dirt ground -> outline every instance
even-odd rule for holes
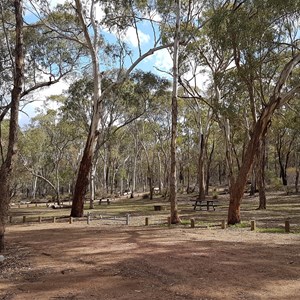
[[[300,299],[300,234],[260,233],[251,231],[247,228],[231,228],[223,230],[219,228],[199,228],[156,226],[143,226],[105,225],[95,222],[90,225],[79,223],[14,225],[7,228],[7,249],[4,262],[0,262],[0,299],[10,300],[43,299],[121,299],[126,300],[139,299],[143,300],[156,299],[172,300],[191,299],[199,300],[204,299],[273,299]]]

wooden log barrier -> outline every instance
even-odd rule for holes
[[[191,228],[195,228],[195,219],[193,218],[190,219],[191,224]]]
[[[167,221],[169,228],[171,225],[171,217],[168,217]]]
[[[291,221],[287,220],[285,222],[285,232],[288,233],[290,232],[290,222]]]
[[[255,220],[251,220],[251,231],[255,231],[256,229],[256,224]]]
[[[126,217],[126,225],[129,225],[130,221],[130,214],[127,214]]]
[[[227,224],[226,220],[222,220],[221,227],[221,229],[226,229],[227,225]]]

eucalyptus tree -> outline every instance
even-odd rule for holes
[[[218,25],[215,31],[216,40],[221,41],[223,46],[232,51],[235,67],[239,77],[245,85],[249,104],[250,123],[249,130],[249,138],[246,144],[242,162],[236,176],[233,177],[233,182],[230,192],[230,202],[228,214],[228,224],[234,224],[240,222],[240,205],[249,171],[253,165],[253,161],[266,134],[271,119],[276,109],[288,102],[299,92],[299,85],[293,79],[292,72],[298,65],[300,56],[298,47],[294,39],[289,40],[292,35],[290,19],[297,22],[299,15],[299,9],[300,1],[288,1],[284,4],[280,1],[274,1],[266,3],[266,1],[246,2],[228,2],[220,8],[221,15],[216,14],[215,20]]]
[[[14,3],[15,27],[15,41],[13,67],[14,67],[13,78],[13,87],[11,93],[9,128],[9,137],[6,154],[2,154],[2,163],[0,169],[0,192],[1,196],[0,203],[0,252],[4,251],[5,245],[4,237],[5,233],[5,225],[8,211],[9,201],[10,200],[9,195],[10,181],[14,162],[16,155],[16,147],[18,132],[18,115],[24,77],[24,60],[23,37],[23,21],[22,16],[23,10],[23,4],[22,0],[16,0]],[[14,52],[10,52],[11,56]]]
[[[31,178],[30,182],[27,183],[27,188],[31,192],[27,194],[35,201],[37,194],[38,189],[41,193],[41,188],[38,183],[38,176],[34,176],[33,174],[36,174],[40,176],[47,177],[43,169],[45,161],[46,149],[45,145],[46,139],[45,131],[38,127],[31,124],[29,124],[28,127],[23,129],[19,141],[19,148],[20,153],[19,157],[20,165],[25,166],[24,168]]]
[[[205,6],[206,10],[203,11],[202,16],[204,25],[199,28],[193,28],[193,39],[182,52],[182,59],[185,72],[180,78],[180,83],[184,91],[181,96],[189,106],[190,120],[198,129],[193,134],[197,136],[198,144],[198,160],[197,158],[199,198],[203,200],[208,190],[209,172],[209,162],[208,158],[211,157],[214,148],[213,143],[211,148],[212,152],[208,155],[210,129],[216,121],[224,133],[225,138],[226,159],[229,171],[233,169],[232,147],[231,126],[229,119],[232,115],[230,105],[223,97],[223,89],[226,81],[229,76],[226,74],[233,59],[229,51],[223,48],[213,40],[211,29],[209,25],[215,8],[212,3],[208,2],[212,5]],[[233,120],[237,116],[230,118]]]
[[[140,39],[140,33],[137,23],[148,19],[151,25],[154,21],[152,16],[148,13],[148,18],[144,18],[145,14],[152,7],[147,7],[138,2],[123,2],[122,4],[117,2],[101,2],[104,13],[104,18],[98,22],[96,18],[96,9],[101,4],[97,1],[89,1],[83,9],[83,3],[79,0],[75,0],[76,12],[82,32],[84,36],[80,43],[86,45],[92,64],[92,72],[94,81],[93,106],[93,114],[85,148],[79,168],[76,183],[71,216],[82,216],[83,212],[83,199],[88,183],[88,175],[90,171],[98,139],[101,134],[101,124],[104,118],[103,101],[111,92],[111,90],[124,83],[134,68],[145,58],[157,51],[170,46],[160,44],[161,40],[156,35],[155,30],[153,33],[154,42],[152,48],[142,53],[142,49]],[[116,80],[113,82],[102,92],[101,87],[103,76],[100,69],[101,58],[98,56],[99,50],[104,49],[104,43],[100,34],[104,28],[104,24],[108,28],[115,31],[117,36],[125,32],[130,28],[134,29],[138,43],[138,57],[129,66],[126,70],[119,69],[121,72],[116,76]],[[131,54],[125,43],[120,38],[117,41],[118,47],[111,46],[116,52],[115,54],[119,59],[120,66],[124,67],[124,62],[123,58]]]
[[[78,55],[72,55],[72,59],[67,60],[73,48],[68,49],[57,47],[59,43],[57,39],[53,39],[53,35],[51,31],[52,47],[47,43],[46,48],[50,50],[39,55],[39,51],[35,52],[38,49],[42,49],[45,42],[45,37],[48,36],[46,31],[40,28],[37,23],[35,28],[32,26],[24,28],[23,11],[24,5],[23,1],[2,1],[0,6],[1,28],[1,39],[3,42],[1,50],[4,54],[1,63],[1,79],[6,83],[1,86],[1,110],[0,123],[10,111],[9,138],[7,149],[2,158],[0,182],[1,193],[2,197],[0,203],[1,208],[0,231],[0,249],[4,248],[4,242],[5,220],[7,215],[9,198],[8,194],[10,182],[10,178],[13,166],[13,162],[17,152],[16,148],[18,131],[18,114],[20,105],[26,103],[30,94],[35,91],[43,87],[52,85],[73,69],[75,59]],[[38,38],[33,41],[30,38],[39,31]],[[38,42],[43,36],[43,41],[40,45]],[[50,75],[45,80],[45,74]],[[27,34],[30,30],[31,34]],[[71,66],[67,63],[71,62]],[[79,51],[75,50],[76,54]],[[44,70],[48,67],[47,71]]]
[[[297,23],[299,19],[299,1],[288,1],[284,4],[280,1],[248,1],[207,1],[206,11],[203,15],[205,22],[202,38],[202,45],[200,49],[201,39],[199,34],[195,34],[195,41],[186,48],[187,58],[190,54],[189,47],[197,52],[199,59],[196,61],[212,70],[213,101],[207,101],[207,97],[203,97],[203,93],[197,95],[197,90],[193,87],[187,85],[185,80],[181,81],[186,84],[186,90],[192,97],[196,96],[212,108],[216,119],[221,122],[224,131],[227,162],[229,169],[231,203],[228,216],[228,222],[232,224],[240,221],[239,208],[248,174],[253,164],[254,157],[258,156],[257,160],[264,164],[264,159],[259,157],[258,153],[265,153],[264,149],[260,152],[257,147],[263,144],[263,139],[267,129],[266,120],[270,121],[272,115],[276,108],[288,101],[298,92],[298,85],[291,79],[290,73],[297,65],[299,47],[297,45]],[[240,128],[242,123],[247,135],[242,138],[242,148],[236,149],[237,132],[233,127]],[[291,92],[282,96],[284,84],[286,89]],[[265,192],[262,184],[261,191]],[[255,141],[255,146],[253,149],[253,141]],[[243,104],[238,100],[243,99]],[[254,131],[259,136],[255,137]]]
[[[145,122],[148,129],[150,130],[156,145],[152,146],[154,153],[154,159],[157,160],[157,166],[153,166],[156,168],[154,180],[158,185],[160,193],[162,193],[165,197],[169,192],[170,161],[169,148],[169,142],[171,138],[171,113],[169,109],[171,102],[171,91],[167,91],[155,98],[155,104],[152,110],[148,111],[145,117]]]
[[[175,11],[173,6],[168,7],[168,3],[158,7],[144,4],[144,2],[124,2],[120,3],[114,2],[102,2],[105,14],[101,21],[96,22],[95,9],[98,3],[93,1],[88,2],[90,6],[83,9],[82,4],[79,0],[76,3],[76,12],[79,19],[90,56],[92,59],[94,84],[95,83],[93,116],[89,133],[86,145],[79,169],[73,202],[73,206],[71,214],[74,216],[81,216],[83,212],[83,196],[85,191],[85,187],[88,183],[87,174],[90,168],[99,133],[100,135],[99,126],[103,117],[103,111],[102,100],[110,93],[111,89],[123,83],[135,67],[144,59],[155,52],[164,48],[172,47],[174,45],[173,41],[162,44],[161,36],[157,30],[157,28],[152,12],[159,11],[162,18],[161,24],[161,31],[167,30],[165,25],[173,18],[175,14],[170,14],[170,10]],[[107,89],[100,93],[101,88],[102,76],[99,69],[98,42],[99,35],[97,33],[102,32],[104,23],[110,29],[114,30],[120,35],[130,28],[134,29],[138,43],[138,57],[128,67],[125,71],[117,76],[117,80],[112,83]],[[143,52],[141,47],[140,32],[137,23],[148,20],[153,30],[152,38],[154,39],[153,48]],[[131,54],[125,44],[119,39],[119,47],[110,47],[110,49],[119,50],[116,54],[118,58],[127,57]],[[178,222],[176,205],[171,204],[171,213],[174,217],[174,221]],[[172,181],[172,190],[176,192],[176,174],[173,169],[175,181]],[[124,66],[124,60],[119,60],[119,65]],[[87,24],[91,24],[92,30],[87,28]],[[171,198],[176,202],[173,191]],[[104,41],[100,41],[101,47]],[[87,23],[87,17],[90,19]],[[173,166],[177,165],[173,163]]]
[[[299,142],[299,130],[300,126],[299,121],[299,104],[296,103],[300,100],[296,99],[287,106],[276,114],[272,123],[271,133],[269,139],[273,146],[274,150],[274,159],[278,162],[279,170],[276,168],[274,173],[281,178],[282,184],[284,186],[292,184],[288,182],[288,173],[287,171],[289,167],[293,168],[297,170],[299,164],[297,154]],[[277,162],[276,164],[273,162],[275,166],[277,166]]]
[[[23,146],[20,150],[24,166],[32,175],[34,177],[43,181],[50,186],[54,193],[56,201],[60,204],[60,193],[63,187],[62,182],[67,183],[71,183],[74,171],[72,169],[72,160],[76,159],[77,154],[74,159],[71,157],[70,152],[73,146],[81,142],[82,133],[75,123],[61,116],[57,110],[51,109],[47,109],[46,111],[41,113],[32,119],[32,124],[23,132],[22,141]],[[64,159],[68,156],[68,160]],[[37,142],[39,138],[41,140]]]
[[[110,152],[112,143],[111,139],[115,140],[114,133],[121,128],[136,119],[140,117],[147,111],[151,111],[155,103],[155,98],[163,95],[169,86],[168,81],[149,72],[144,72],[137,70],[132,73],[123,85],[107,94],[105,99],[103,99],[103,111],[101,127],[101,136],[98,138],[94,156],[93,166],[93,179],[96,178],[97,159],[100,155],[103,165],[104,183],[107,194],[109,188],[108,179],[111,168],[109,161],[111,156]],[[93,79],[86,76],[71,85],[68,91],[66,100],[61,109],[66,117],[75,122],[88,134],[89,129],[89,124],[92,117],[91,106],[91,101],[93,97]],[[106,77],[102,81],[102,89],[105,90],[113,81],[118,70],[112,70],[104,73]],[[90,192],[94,189],[91,185]],[[92,177],[89,182],[93,182]]]

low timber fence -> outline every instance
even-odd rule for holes
[[[84,217],[79,218],[75,218],[68,216],[34,216],[30,215],[16,216],[8,216],[8,223],[11,224],[39,223],[51,222],[50,223],[66,222],[72,224],[75,222],[86,222],[88,225],[93,223],[95,221],[107,221],[114,224],[119,223],[126,225],[130,225],[131,218],[129,214],[121,216],[108,215],[96,213],[92,213],[88,212]],[[226,229],[228,228],[227,221],[223,220],[219,222],[211,222],[206,224],[202,222],[199,224],[195,218],[191,218],[191,219],[183,221],[183,225],[187,227],[194,228],[217,228]],[[170,216],[165,219],[160,219],[148,217],[145,217],[144,222],[140,221],[140,223],[134,225],[145,226],[165,226],[172,227]],[[293,232],[293,227],[289,220],[285,220],[283,224],[278,226],[277,228],[272,228],[274,232],[278,233],[283,232],[288,233]],[[260,227],[257,226],[257,222],[255,220],[251,220],[249,223],[244,222],[242,228],[250,228],[251,231],[263,231],[268,232],[268,228]]]
[[[257,223],[255,220],[251,220],[248,224],[245,221],[242,225],[241,228],[250,228],[251,231],[272,232],[283,232],[288,233],[293,232],[292,227],[290,220],[285,220],[283,224],[279,227],[279,226],[276,228],[272,228],[272,230],[268,230],[268,228],[261,227],[257,227]],[[198,224],[195,218],[192,218],[188,220],[184,220],[184,224],[189,227],[192,228],[217,228],[226,229],[231,226],[227,226],[227,220],[223,220],[220,222],[212,222],[206,223],[206,224],[202,222]],[[157,220],[152,223],[150,218],[146,216],[144,225],[147,226],[154,225],[158,225],[163,224],[158,221]],[[167,220],[166,224],[170,227],[172,226],[170,217],[168,217]],[[300,229],[298,229],[297,232],[300,233]]]
[[[115,216],[111,215],[95,214],[89,213],[82,217],[78,218],[74,218],[69,216],[34,216],[30,215],[16,216],[9,216],[8,219],[8,223],[11,224],[40,223],[49,222],[53,223],[62,222],[67,222],[71,224],[74,222],[85,222],[90,225],[92,221],[101,220],[105,220],[124,223],[126,225],[130,225],[130,214],[126,214],[125,216]]]

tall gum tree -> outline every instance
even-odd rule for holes
[[[177,137],[178,107],[178,78],[179,66],[178,59],[180,36],[181,0],[176,0],[176,20],[174,41],[173,56],[173,78],[172,101],[172,124],[171,131],[170,154],[170,192],[169,199],[171,206],[170,216],[172,225],[181,222],[178,214],[177,199],[177,180],[176,165],[177,161],[176,156],[176,141]]]
[[[241,96],[245,101],[244,117],[245,121],[244,126],[248,133],[244,140],[245,146],[240,160],[235,152],[235,145],[228,147],[226,153],[236,158],[238,170],[230,170],[230,186],[231,202],[240,202],[232,199],[236,197],[241,199],[249,171],[253,166],[253,152],[257,157],[262,164],[264,159],[258,157],[259,150],[263,145],[264,134],[268,128],[264,125],[265,117],[270,120],[273,113],[269,105],[273,96],[269,97],[276,82],[282,81],[283,75],[280,76],[282,57],[288,57],[297,52],[294,41],[287,42],[287,33],[285,29],[286,23],[285,13],[290,16],[289,20],[297,19],[297,11],[299,12],[299,1],[288,1],[283,5],[278,1],[273,1],[268,4],[264,1],[259,0],[255,2],[246,2],[228,1],[223,5],[216,7],[212,19],[208,25],[214,32],[214,42],[219,48],[229,50],[234,60],[234,70],[237,80],[243,88]],[[239,206],[234,214],[231,204],[228,219],[230,225],[240,221],[240,216],[236,218],[232,215],[239,215]],[[235,133],[231,123],[225,122],[226,140],[230,141],[231,132]],[[230,95],[223,92],[224,87],[219,86],[223,100]],[[273,94],[281,94],[281,87]],[[268,116],[263,117],[266,111],[268,106]],[[297,85],[291,85],[291,91]],[[234,109],[241,103],[233,105]],[[227,104],[231,104],[229,96]],[[222,26],[216,26],[220,21]],[[213,30],[215,26],[219,30]],[[272,10],[268,5],[272,5]],[[216,90],[216,95],[220,94]]]
[[[8,213],[10,197],[9,193],[13,168],[17,153],[17,141],[19,126],[19,119],[20,101],[26,102],[27,97],[37,90],[44,87],[49,86],[59,81],[61,78],[72,70],[72,66],[65,68],[67,62],[60,55],[62,51],[53,55],[49,47],[46,52],[39,56],[33,51],[40,47],[38,46],[39,39],[31,42],[27,35],[25,40],[25,29],[23,17],[24,13],[24,2],[21,0],[2,2],[0,7],[1,11],[1,24],[4,37],[4,43],[7,53],[5,59],[6,64],[5,69],[8,75],[1,79],[6,82],[10,90],[10,99],[5,106],[1,107],[0,120],[1,123],[9,111],[9,126],[8,145],[6,151],[2,153],[2,163],[0,169],[0,191],[1,195],[0,202],[0,249],[3,250],[5,245],[4,239],[5,229],[5,225]],[[46,66],[41,63],[46,61],[50,70],[55,65],[55,74],[51,72],[45,73],[52,76],[45,80],[41,80],[37,75],[41,75],[40,71]],[[14,13],[15,21],[6,20],[7,15],[3,12],[4,5],[8,5]],[[50,60],[53,66],[49,67]],[[3,97],[8,98],[7,93]],[[26,32],[30,29],[27,26]],[[45,35],[41,33],[40,37]],[[55,46],[53,49],[58,50]],[[70,48],[67,52],[70,53]]]
[[[95,12],[97,1],[93,0],[89,2],[90,6],[89,9],[83,8],[81,0],[76,0],[76,13],[79,19],[79,22],[84,34],[84,38],[92,63],[94,83],[93,108],[93,113],[88,135],[80,164],[78,169],[74,192],[71,216],[76,217],[81,217],[83,213],[84,197],[86,193],[89,181],[88,177],[91,170],[97,142],[101,134],[101,130],[100,126],[103,120],[103,99],[109,94],[111,90],[124,83],[136,66],[147,57],[162,49],[173,46],[173,44],[159,44],[159,40],[155,40],[154,47],[142,54],[140,44],[139,42],[139,57],[122,74],[103,91],[101,90],[102,74],[100,71],[99,50],[99,46],[102,42],[99,40],[100,30],[100,24],[96,20]],[[86,11],[90,12],[88,16],[84,15]],[[138,40],[138,28],[135,26]],[[121,22],[127,21],[124,17]],[[136,15],[133,15],[133,20],[135,20]],[[89,26],[91,24],[92,31]],[[89,21],[87,23],[87,16]],[[127,26],[125,22],[124,26]]]
[[[14,57],[13,87],[11,94],[10,114],[9,125],[9,136],[8,147],[5,159],[0,168],[0,196],[1,194],[0,203],[0,251],[4,251],[5,245],[4,237],[5,231],[5,227],[9,205],[10,198],[9,194],[9,190],[12,171],[17,152],[18,122],[19,108],[22,91],[22,87],[24,80],[24,60],[23,37],[23,0],[14,0],[15,18],[15,47],[14,51],[15,59]]]
[[[277,81],[272,94],[269,99],[269,101],[264,108],[253,129],[252,136],[246,148],[244,159],[235,181],[230,191],[230,200],[228,212],[228,224],[233,224],[240,223],[241,219],[240,214],[240,208],[241,202],[244,192],[244,188],[246,184],[249,171],[251,169],[256,152],[258,151],[259,145],[266,133],[272,117],[275,111],[294,97],[300,92],[300,84],[290,88],[287,85],[288,80],[292,71],[299,66],[300,58],[300,53],[299,53],[291,59],[284,67]]]

